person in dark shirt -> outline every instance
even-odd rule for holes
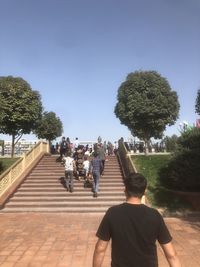
[[[60,144],[60,157],[62,161],[62,157],[65,155],[66,151],[66,140],[64,136],[63,136],[61,141]]]
[[[172,238],[162,217],[158,211],[141,203],[141,199],[145,192],[147,184],[147,182],[144,176],[140,174],[135,174],[131,173],[125,180],[125,192],[127,201],[125,203],[109,208],[102,220],[96,234],[98,238],[95,248],[93,258],[93,267],[101,267],[102,265],[105,252],[110,239],[112,240],[112,244],[111,267],[157,267],[158,265],[156,241],[160,243],[170,267],[181,267],[181,265],[174,248],[172,244]]]
[[[97,147],[97,151],[98,155],[102,162],[102,166],[101,173],[99,174],[103,175],[105,163],[106,156],[105,155],[104,149],[102,145],[102,143],[99,143]]]
[[[102,161],[99,157],[97,152],[94,152],[94,156],[92,160],[91,159],[90,170],[90,174],[91,172],[94,180],[93,185],[93,197],[97,197],[98,195],[99,183],[102,167],[103,169]]]

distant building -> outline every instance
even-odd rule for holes
[[[22,139],[15,145],[15,149],[14,153],[15,155],[19,155],[19,156],[25,153],[26,153],[32,149],[38,141],[34,140],[28,140]],[[11,155],[12,141],[4,141],[4,153],[5,157],[7,155]]]
[[[4,140],[0,140],[0,155],[1,157],[4,153]]]

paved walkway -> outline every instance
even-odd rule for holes
[[[0,266],[7,267],[55,267],[90,267],[92,264],[92,258],[94,247],[96,241],[95,232],[103,215],[95,214],[68,214],[64,213],[56,214],[36,214],[28,213],[26,214],[0,214]],[[167,218],[166,222],[174,238],[174,244],[182,261],[184,267],[200,267],[200,218],[195,217],[189,219]],[[159,247],[158,251],[160,267],[166,267],[168,266]],[[104,260],[103,267],[110,267],[110,247]]]

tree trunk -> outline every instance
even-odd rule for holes
[[[144,140],[145,146],[145,155],[147,156],[149,152],[148,147],[148,140],[146,139]]]
[[[51,155],[51,140],[48,140],[49,147],[49,151],[48,151]]]
[[[13,159],[14,155],[15,143],[15,136],[16,135],[12,134],[12,139],[11,152],[11,156]]]

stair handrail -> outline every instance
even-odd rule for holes
[[[20,158],[11,166],[5,171],[0,175],[0,206],[5,201],[4,196],[5,194],[9,193],[9,190],[13,185],[15,182],[17,185],[17,181],[23,174],[34,162],[35,161],[43,155],[49,152],[49,146],[48,142],[40,141],[34,146],[34,147]]]
[[[121,138],[118,142],[118,156],[122,170],[124,179],[125,179],[126,175],[127,176],[131,173],[137,173],[137,170],[131,158],[131,154],[127,149],[124,143],[123,138]],[[142,198],[141,202],[144,204],[149,205],[149,203],[145,195]]]
[[[137,171],[131,158],[131,154],[128,151],[126,147],[122,138],[118,141],[118,155],[123,174],[124,178],[130,173],[136,173]]]

